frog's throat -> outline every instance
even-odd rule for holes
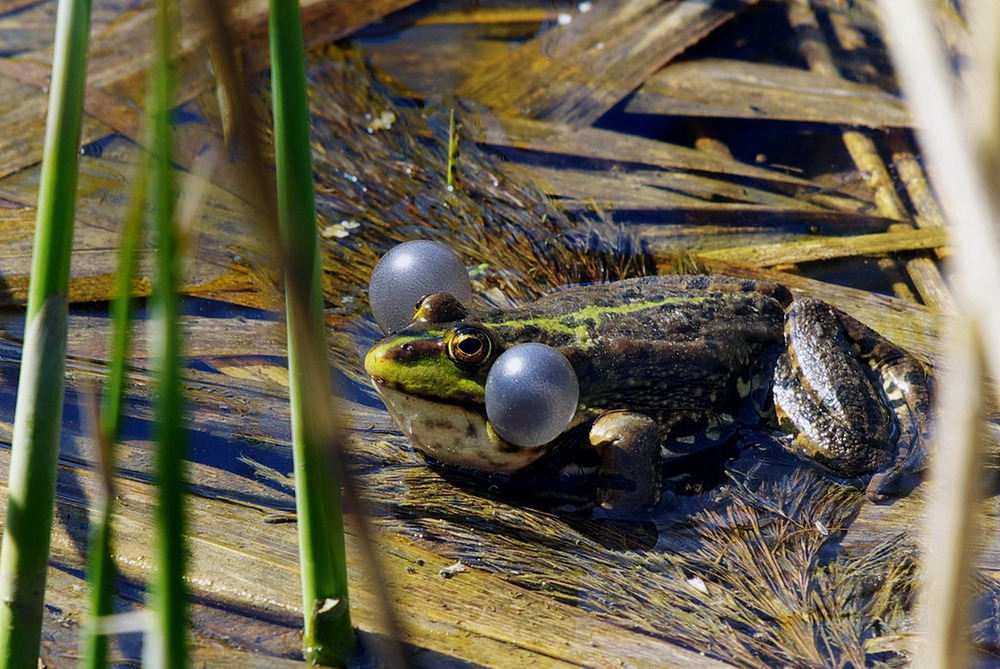
[[[548,445],[532,448],[519,447],[500,438],[488,423],[483,412],[458,405],[407,394],[378,383],[373,384],[396,423],[417,449],[437,462],[493,473],[510,474],[519,471],[548,453]]]

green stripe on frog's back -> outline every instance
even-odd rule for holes
[[[787,291],[775,285],[724,277],[702,276],[661,276],[627,280],[615,283],[576,287],[549,295],[523,308],[486,312],[481,321],[490,327],[509,345],[520,342],[534,341],[554,346],[570,346],[589,351],[612,339],[660,341],[697,336],[692,324],[731,318],[734,314],[741,321],[751,318],[767,303],[777,309],[769,310],[780,314],[780,305],[788,299]]]
[[[627,316],[634,316],[644,311],[659,310],[669,306],[698,305],[710,299],[709,295],[672,295],[655,300],[646,300],[609,306],[588,304],[570,312],[540,316],[531,315],[538,310],[534,307],[518,310],[519,316],[511,318],[511,311],[504,312],[505,320],[492,321],[484,319],[483,323],[496,331],[499,337],[507,342],[539,342],[555,346],[574,345],[588,350],[600,345],[594,336],[603,326]]]

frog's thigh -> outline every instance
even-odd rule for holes
[[[892,457],[896,439],[894,418],[881,393],[870,381],[858,354],[844,329],[839,313],[827,304],[812,300],[800,300],[790,309],[786,325],[787,353],[779,359],[775,372],[774,396],[779,418],[787,418],[797,429],[796,443],[808,454],[838,473],[849,475],[870,474],[887,466]]]
[[[598,502],[603,508],[627,512],[651,507],[658,501],[660,489],[660,429],[656,422],[647,416],[627,411],[611,411],[603,414],[595,421],[590,432],[590,441],[600,455],[600,465],[598,473]]]

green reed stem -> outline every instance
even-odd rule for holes
[[[115,573],[115,568],[112,556],[111,529],[112,507],[110,500],[114,498],[109,489],[105,490],[95,502],[92,514],[92,525],[88,544],[87,581],[90,587],[89,616],[81,641],[82,652],[79,666],[88,669],[102,669],[108,666],[110,638],[99,630],[98,621],[113,612]]]
[[[455,174],[458,156],[458,135],[454,108],[450,109],[449,128],[449,134],[447,152],[446,185],[453,188],[455,181]]]
[[[9,474],[8,507],[0,560],[0,667],[37,669],[43,616],[64,393],[67,304],[76,192],[80,127],[84,94],[91,5],[89,0],[60,0],[58,7],[50,96],[43,156],[30,287]]]
[[[269,20],[279,222],[290,262],[286,270],[288,341],[293,448],[304,615],[304,652],[309,661],[328,665],[345,665],[356,643],[349,615],[345,544],[339,481],[332,475],[324,449],[331,446],[322,426],[330,417],[317,415],[309,396],[329,396],[330,384],[326,347],[320,260],[315,214],[313,177],[300,8],[297,0],[271,0]]]
[[[116,572],[112,555],[111,528],[115,460],[114,447],[120,436],[121,413],[131,340],[130,327],[133,308],[132,286],[136,273],[139,241],[141,236],[148,183],[148,163],[144,161],[138,168],[126,217],[119,254],[119,265],[116,280],[116,294],[111,307],[112,330],[110,348],[110,368],[104,386],[100,411],[97,440],[103,484],[100,496],[95,497],[88,556],[87,579],[90,586],[90,606],[88,622],[84,629],[80,667],[86,669],[102,669],[108,665],[110,638],[98,628],[100,619],[113,613]]]
[[[154,38],[155,61],[152,69],[149,94],[151,151],[150,199],[157,252],[156,282],[152,299],[152,324],[158,382],[156,432],[158,447],[156,474],[158,489],[156,554],[157,567],[151,595],[156,619],[156,634],[149,645],[154,649],[147,657],[147,666],[182,669],[190,663],[187,642],[187,595],[184,577],[187,555],[185,536],[186,524],[184,502],[186,479],[185,457],[186,451],[181,380],[181,336],[178,324],[180,312],[180,239],[174,216],[176,191],[172,163],[172,132],[170,117],[174,96],[174,78],[172,57],[176,27],[175,7],[171,0],[157,0],[157,22]]]

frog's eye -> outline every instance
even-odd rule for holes
[[[488,335],[480,329],[469,327],[461,327],[454,330],[447,343],[447,352],[449,357],[458,364],[464,366],[478,366],[488,359],[492,350],[492,343]]]

